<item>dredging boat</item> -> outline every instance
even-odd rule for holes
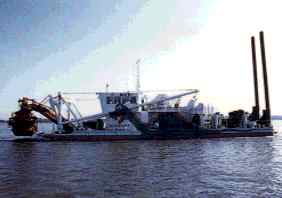
[[[160,94],[151,100],[147,100],[145,95],[138,90],[132,92],[112,92],[106,91],[97,93],[101,106],[102,112],[89,116],[82,116],[75,104],[68,101],[65,96],[71,93],[63,93],[59,92],[57,96],[53,96],[49,95],[41,102],[25,97],[19,100],[20,110],[12,114],[9,120],[9,123],[15,136],[36,136],[48,141],[102,141],[125,140],[154,139],[175,139],[208,138],[244,137],[273,136],[274,132],[271,122],[271,118],[266,65],[264,42],[263,32],[260,32],[260,41],[263,71],[265,98],[266,107],[260,117],[257,71],[255,41],[254,37],[251,38],[255,97],[255,105],[250,113],[240,109],[231,112],[226,116],[216,111],[212,108],[208,108],[202,103],[198,103],[196,95],[200,91],[196,89],[188,89],[179,94],[175,94],[171,96]],[[53,132],[44,133],[42,132],[38,133],[38,119],[33,112],[37,112],[44,116],[56,126]],[[188,95],[192,96],[186,105],[181,105],[181,99]]]

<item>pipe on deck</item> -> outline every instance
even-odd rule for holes
[[[257,72],[257,68],[256,51],[255,38],[253,35],[251,38],[252,57],[253,68],[254,84],[254,92],[255,100],[254,115],[255,120],[259,120],[260,112],[259,100],[258,83]]]
[[[265,115],[267,123],[267,126],[271,126],[271,111],[270,107],[269,90],[268,85],[267,68],[266,63],[265,48],[264,39],[264,35],[263,31],[260,31],[259,34],[260,39],[261,57],[263,73],[264,86],[265,98]]]

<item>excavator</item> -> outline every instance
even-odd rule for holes
[[[118,108],[113,112],[108,112],[96,114],[89,116],[82,117],[78,110],[75,111],[76,107],[73,103],[73,107],[62,97],[60,93],[55,97],[50,96],[52,95],[47,96],[42,102],[38,102],[33,99],[28,98],[24,97],[18,100],[19,105],[20,109],[12,114],[12,115],[9,119],[9,123],[15,136],[31,136],[37,132],[38,128],[37,124],[38,120],[33,112],[39,113],[55,124],[62,129],[59,130],[60,133],[71,133],[77,129],[79,129],[82,127],[93,128],[91,123],[96,123],[96,126],[100,118],[109,116],[115,119],[118,117],[121,118],[126,118],[130,117],[133,124],[137,125],[137,128],[145,133],[148,129],[148,126],[143,126],[136,117],[131,110],[148,105],[151,105],[179,98],[187,95],[194,94],[200,92],[197,90],[187,90],[187,92],[176,95],[156,101],[144,103],[135,106],[128,109],[123,105],[119,108]],[[63,104],[69,114],[71,114],[73,119],[70,118],[70,116],[64,117],[61,112]],[[48,98],[50,106],[45,105],[43,101],[47,101]],[[94,129],[100,129],[97,127]],[[132,116],[127,116],[130,114]],[[183,120],[181,116],[182,122]]]
[[[9,118],[8,124],[12,127],[12,130],[15,136],[31,136],[36,133],[38,129],[37,118],[33,113],[33,111],[37,112],[44,116],[53,123],[58,124],[57,113],[55,110],[48,106],[26,97],[24,97],[18,100],[18,102],[20,108],[21,109],[11,114],[13,115]],[[66,123],[64,124],[63,125],[63,129],[65,133],[72,133],[75,127],[72,123]],[[67,119],[62,116],[62,122],[65,122],[69,120]]]

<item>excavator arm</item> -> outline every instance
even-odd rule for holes
[[[18,101],[20,108],[20,110],[12,114],[12,115],[9,119],[9,124],[12,128],[13,133],[17,136],[31,136],[35,133],[36,133],[38,128],[37,125],[37,117],[31,112],[34,111],[39,113],[42,115],[52,122],[58,125],[57,114],[52,108],[36,101],[35,100],[24,97]],[[67,124],[63,124],[63,128],[66,133],[69,133],[73,131],[74,127],[75,126],[71,123],[65,123]],[[67,120],[66,118],[62,117],[62,122],[66,122]]]

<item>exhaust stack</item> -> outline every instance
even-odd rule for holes
[[[256,51],[255,38],[253,35],[251,38],[252,57],[253,68],[254,84],[254,90],[255,102],[255,106],[253,108],[253,119],[255,120],[259,120],[260,114],[259,100],[258,83],[257,72],[257,68]]]
[[[271,125],[271,116],[270,103],[269,96],[268,81],[267,72],[266,63],[265,48],[264,39],[264,35],[263,31],[260,31],[259,36],[260,36],[260,40],[261,56],[262,65],[263,73],[264,86],[265,98],[265,109],[263,113],[263,117],[265,121],[266,126],[270,127]]]

